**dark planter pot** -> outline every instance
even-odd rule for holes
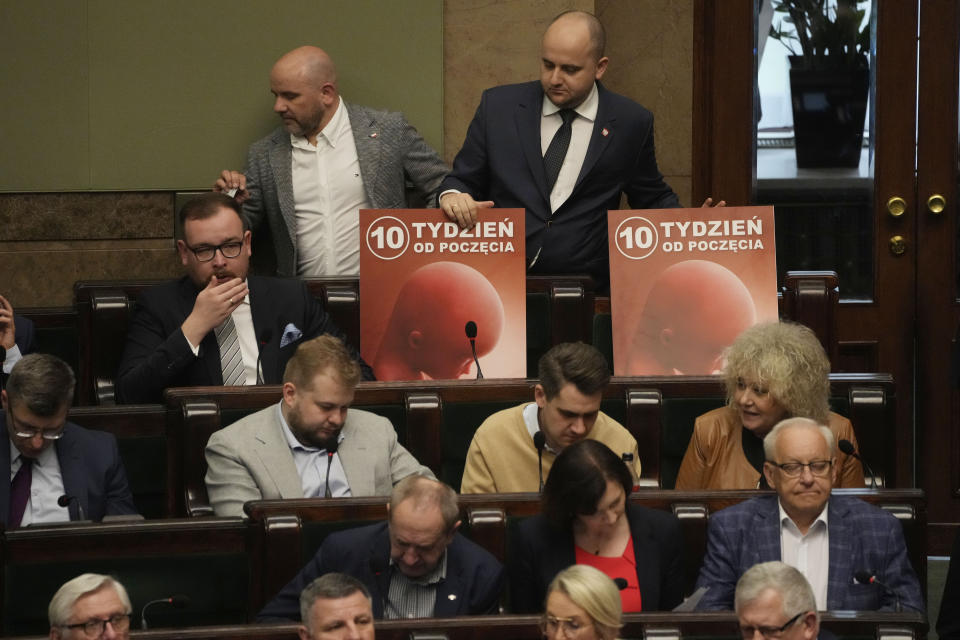
[[[796,68],[790,68],[790,77],[796,157],[798,168],[857,167],[860,161],[869,86],[869,68],[816,70]]]

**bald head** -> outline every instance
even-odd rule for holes
[[[275,97],[274,110],[281,118],[283,126],[292,135],[305,137],[311,144],[316,144],[317,136],[334,116],[340,101],[337,86],[336,70],[333,61],[322,49],[311,46],[302,46],[286,54],[275,63],[270,74],[270,88]]]
[[[544,38],[553,30],[554,32],[563,31],[572,34],[576,31],[585,29],[596,61],[604,56],[606,36],[604,27],[597,17],[587,12],[578,10],[570,10],[561,13],[552,20],[545,33]]]
[[[303,46],[295,49],[282,56],[274,65],[271,75],[277,74],[297,76],[318,88],[328,82],[336,87],[337,83],[336,69],[332,59],[324,50],[314,46]]]

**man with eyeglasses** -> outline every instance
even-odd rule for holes
[[[325,334],[344,336],[300,280],[248,276],[252,237],[236,200],[220,193],[206,193],[187,202],[179,213],[183,236],[177,243],[179,258],[187,273],[181,279],[145,289],[140,295],[127,334],[126,345],[118,373],[116,394],[120,402],[133,403],[161,402],[163,390],[170,387],[222,385],[233,386],[279,383],[287,361],[302,341]],[[363,379],[373,379],[373,373],[352,347],[351,354],[360,361]]]
[[[925,610],[918,578],[909,561],[901,525],[892,514],[856,498],[830,494],[837,477],[835,441],[830,429],[806,418],[791,418],[778,423],[764,439],[764,477],[777,494],[750,499],[716,513],[709,520],[707,550],[696,586],[709,588],[697,606],[701,610],[732,609],[736,581],[747,569],[761,562],[782,561],[800,570],[812,586],[818,610]],[[873,578],[865,584],[855,577],[866,574]]]
[[[734,606],[743,640],[756,640],[757,635],[768,640],[813,640],[819,636],[819,616],[813,591],[803,574],[793,567],[782,562],[772,561],[753,566],[738,580],[735,591]]]
[[[409,475],[394,487],[388,506],[388,518],[386,522],[329,534],[312,559],[256,617],[259,622],[300,619],[299,595],[317,577],[331,573],[345,573],[362,582],[372,596],[373,613],[376,618],[415,618],[489,614],[497,611],[503,585],[503,567],[490,553],[457,532],[460,524],[457,494],[448,486],[431,478]]]
[[[63,584],[52,598],[48,608],[48,615],[50,626],[49,639],[54,640],[90,639],[123,640],[129,638],[130,615],[132,611],[131,602],[123,585],[109,576],[87,572]]]
[[[8,529],[36,524],[74,520],[102,520],[105,515],[137,514],[113,434],[85,429],[66,420],[75,385],[75,377],[70,367],[60,359],[48,354],[30,354],[22,358],[12,370],[6,389],[0,393],[3,409],[0,425],[6,427],[7,438],[0,437],[0,475],[8,480],[0,483],[0,522]]]

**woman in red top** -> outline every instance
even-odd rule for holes
[[[516,556],[511,559],[510,599],[513,612],[524,613],[540,611],[549,582],[562,570],[573,564],[587,564],[604,572],[619,586],[624,612],[669,610],[681,602],[683,595],[680,524],[673,514],[632,505],[627,499],[633,487],[633,477],[624,462],[604,444],[591,440],[583,440],[564,449],[556,459],[545,484],[542,499],[543,514],[523,520],[518,528],[515,544]]]

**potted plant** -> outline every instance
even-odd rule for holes
[[[773,0],[775,16],[780,17],[771,26],[769,36],[781,42],[789,51],[791,96],[793,110],[795,147],[798,167],[858,167],[860,159],[869,85],[869,66],[870,34],[869,25],[862,26],[870,0]]]

